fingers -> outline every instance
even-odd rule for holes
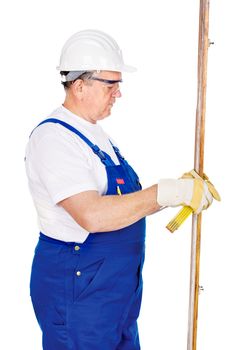
[[[203,210],[208,208],[212,203],[213,202],[213,198],[212,194],[209,189],[208,184],[207,186],[206,182],[204,182],[204,201],[206,202],[203,206]]]
[[[204,172],[203,175],[202,179],[204,180],[208,187],[208,189],[214,199],[218,201],[221,201],[221,198],[218,192],[213,184],[209,179],[207,175]],[[200,178],[199,174],[194,170],[190,170],[192,171],[183,174],[181,178],[183,179],[194,178]]]
[[[198,208],[194,213],[197,214],[201,213],[202,210],[206,210],[212,203],[213,201],[213,197],[209,190],[207,185],[203,179],[204,185],[203,196],[199,207]]]
[[[208,186],[208,188],[212,195],[215,200],[220,201],[221,201],[221,198],[218,192],[214,186],[209,180],[205,180]]]

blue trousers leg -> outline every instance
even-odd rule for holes
[[[66,247],[44,242],[40,242],[36,250],[33,265],[31,279],[31,296],[35,312],[43,334],[43,350],[140,350],[136,320],[138,316],[141,302],[141,293],[142,287],[141,278],[142,258],[137,248],[135,253],[135,245],[128,247],[129,253],[122,256],[120,246],[111,253],[103,251],[96,253],[96,247],[85,249],[79,254],[71,247]]]

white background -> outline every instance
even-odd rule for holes
[[[102,122],[102,126],[116,139],[123,153],[141,176],[144,189],[164,177],[178,177],[193,167],[193,160],[197,75],[197,49],[199,0],[136,1],[84,0],[8,1],[1,9],[1,139],[1,308],[1,329],[0,348],[6,350],[10,349],[37,350],[41,349],[40,331],[33,314],[29,296],[29,280],[32,257],[38,234],[36,214],[28,191],[23,159],[25,146],[31,129],[63,101],[64,93],[56,70],[62,45],[70,35],[79,30],[92,28],[106,31],[117,40],[122,49],[126,63],[138,67],[138,73],[125,74],[122,89],[123,96],[115,106],[111,117]],[[215,42],[209,51],[205,162],[205,170],[217,187],[222,197],[222,203],[215,203],[203,217],[200,284],[206,289],[200,296],[198,332],[198,350],[233,349],[232,330],[233,293],[232,278],[232,167],[232,66],[233,62],[232,45],[232,24],[233,6],[231,0],[212,0],[210,6],[210,39]],[[169,209],[148,218],[147,243],[147,253],[144,271],[144,297],[139,321],[142,350],[186,350],[189,284],[191,219],[172,235],[164,228],[177,209]]]

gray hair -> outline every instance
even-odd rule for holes
[[[98,71],[62,71],[60,72],[61,76],[61,82],[62,84],[65,88],[69,88],[72,83],[78,79],[80,79],[87,80],[92,78],[92,76]]]

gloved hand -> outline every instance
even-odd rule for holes
[[[213,184],[209,179],[207,175],[204,172],[203,177],[203,181],[204,179],[208,187],[209,191],[215,200],[220,201],[221,201],[221,198],[218,192]],[[183,174],[181,178],[184,179],[192,178],[196,178],[200,177],[196,172],[195,170],[191,170],[190,172],[186,173]]]
[[[195,214],[199,214],[203,209],[207,209],[211,204],[213,200],[213,197],[208,188],[208,186],[204,180],[200,178],[186,178],[182,179],[164,179],[160,180],[158,184],[157,199],[158,204],[162,206],[169,206],[174,207],[182,205],[183,206],[188,206],[192,208]]]

